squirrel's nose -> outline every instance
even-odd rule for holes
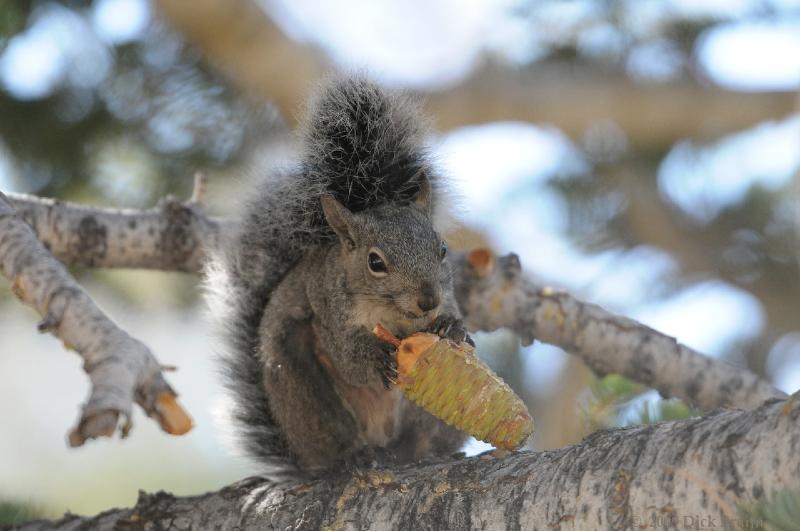
[[[439,295],[433,287],[428,284],[424,284],[420,291],[417,302],[417,304],[422,312],[428,312],[438,307],[440,303],[440,299]]]

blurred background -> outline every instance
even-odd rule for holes
[[[500,252],[517,252],[527,272],[588,300],[639,320],[699,350],[761,374],[787,393],[800,389],[800,209],[800,0],[439,0],[326,2],[319,0],[106,0],[65,2],[0,0],[0,190],[29,193],[100,205],[148,207],[166,193],[188,196],[193,172],[202,169],[210,177],[209,209],[220,216],[231,212],[250,178],[293,157],[291,132],[313,81],[333,69],[365,70],[383,84],[420,93],[435,124],[429,147],[459,195],[454,210],[464,225],[452,235],[453,247],[485,244]],[[215,344],[197,278],[174,273],[73,270],[112,318],[152,347],[160,361],[180,368],[169,376],[197,425],[183,438],[168,437],[137,410],[129,439],[96,441],[68,450],[65,438],[89,389],[78,358],[52,337],[37,334],[35,313],[11,297],[5,282],[0,282],[0,523],[68,511],[85,514],[134,503],[139,489],[191,494],[219,488],[253,470],[230,452],[213,412],[225,407],[214,364]],[[539,344],[522,350],[516,337],[502,332],[478,336],[480,352],[529,404],[537,424],[532,446],[540,450],[576,442],[598,428],[689,416],[699,413],[616,376],[598,379],[562,350]]]

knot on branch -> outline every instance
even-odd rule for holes
[[[75,231],[71,236],[67,245],[69,252],[76,257],[79,264],[88,267],[94,267],[102,262],[106,255],[108,247],[108,234],[107,227],[99,222],[93,214],[88,214],[80,219]]]
[[[159,203],[158,207],[163,217],[155,247],[158,253],[162,256],[164,263],[173,268],[179,270],[185,269],[187,263],[192,263],[191,257],[200,250],[201,243],[196,236],[199,229],[195,225],[200,217],[195,209],[200,208],[199,203],[188,202],[184,203],[172,196],[167,196]]]

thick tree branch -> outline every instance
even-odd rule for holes
[[[703,528],[755,528],[755,522],[742,520],[737,506],[795,486],[800,473],[800,400],[771,401],[752,411],[720,411],[705,418],[597,432],[577,445],[546,452],[513,454],[502,459],[479,457],[450,462],[425,464],[399,470],[382,470],[303,484],[276,485],[260,478],[250,478],[216,492],[194,497],[178,498],[165,493],[141,494],[135,508],[112,510],[90,518],[68,516],[57,522],[36,521],[22,526],[23,530],[130,529],[490,529],[581,529],[700,528],[698,518],[706,518]]]
[[[703,355],[648,327],[580,301],[565,293],[537,285],[520,274],[520,266],[514,255],[499,259],[500,267],[495,267],[495,258],[487,253],[478,252],[471,255],[477,262],[473,265],[463,256],[455,263],[458,301],[470,330],[492,331],[502,327],[514,330],[527,345],[535,338],[560,347],[578,356],[598,374],[617,373],[659,390],[664,396],[680,398],[697,407],[708,410],[718,407],[752,407],[769,398],[781,398],[785,395],[751,372]],[[15,194],[14,203],[29,218],[39,219],[33,225],[40,238],[56,250],[56,255],[67,263],[85,263],[86,249],[99,249],[90,265],[112,267],[138,267],[199,272],[204,249],[217,244],[224,222],[210,219],[192,204],[168,203],[169,207],[142,211],[99,209]],[[79,235],[87,223],[99,228],[92,244]]]
[[[617,373],[658,390],[663,396],[680,398],[697,407],[706,410],[722,407],[752,408],[770,398],[781,398],[787,396],[751,372],[701,354],[679,343],[674,339],[637,322],[611,313],[595,305],[584,303],[564,292],[538,285],[522,275],[517,255],[508,255],[497,260],[486,250],[477,250],[460,257],[456,278],[456,294],[468,328],[489,331],[504,327],[517,333],[524,344],[530,344],[535,339],[558,346],[579,357],[598,374]]]
[[[191,421],[174,399],[176,395],[161,374],[161,367],[146,346],[126,333],[110,320],[68,273],[64,266],[49,253],[30,226],[17,216],[11,202],[0,192],[0,270],[12,283],[13,291],[20,299],[34,307],[42,317],[39,329],[53,332],[66,346],[78,352],[84,359],[84,367],[92,383],[89,400],[84,406],[77,425],[68,436],[71,446],[80,446],[89,438],[112,435],[120,423],[123,437],[129,431],[132,404],[134,400],[151,416],[157,419],[166,432],[180,434],[190,430]],[[55,223],[54,227],[64,229],[62,225]]]
[[[613,122],[625,133],[628,146],[632,151],[656,151],[667,149],[680,140],[688,138],[707,140],[750,127],[760,122],[785,117],[796,111],[794,92],[758,93],[738,92],[701,84],[694,80],[684,79],[666,83],[637,83],[620,73],[617,77],[586,69],[551,65],[535,66],[526,72],[513,72],[494,64],[487,64],[458,86],[446,90],[425,94],[427,105],[436,119],[436,126],[445,129],[496,121],[522,121],[553,125],[577,142],[582,142],[587,131],[598,123]]]

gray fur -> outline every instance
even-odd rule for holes
[[[364,78],[334,78],[323,85],[312,99],[302,131],[302,156],[294,170],[267,178],[255,190],[236,231],[210,265],[218,279],[212,287],[221,297],[229,349],[223,363],[228,387],[235,401],[233,415],[244,450],[262,464],[321,471],[364,450],[385,449],[401,462],[456,451],[465,437],[406,401],[395,387],[384,388],[385,381],[393,376],[393,359],[370,332],[376,321],[404,336],[429,326],[437,318],[458,319],[447,261],[442,259],[443,243],[433,226],[432,216],[437,206],[442,182],[430,165],[422,144],[423,127],[415,106],[402,96],[388,94]],[[375,252],[385,261],[386,272],[369,272],[368,256]],[[463,329],[457,325],[451,331],[464,337]]]

